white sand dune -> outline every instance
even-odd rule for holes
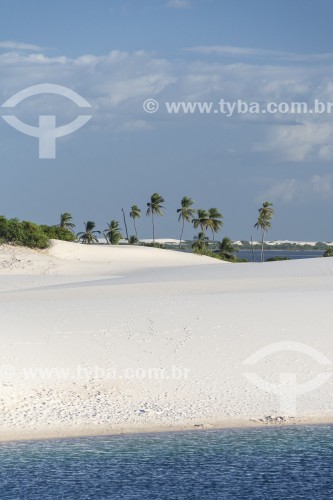
[[[167,250],[130,246],[86,246],[73,243],[53,242],[52,247],[44,252],[5,246],[0,247],[0,312],[1,316],[0,385],[0,439],[106,433],[139,430],[168,429],[285,422],[333,421],[332,371],[333,351],[332,333],[333,317],[333,258],[253,264],[227,264],[213,259]],[[283,397],[264,390],[250,381],[245,373],[257,374],[267,384],[285,383]],[[247,358],[268,345],[274,350],[254,365],[243,364]],[[294,384],[304,384],[318,376],[320,385],[312,391],[306,384],[296,398]],[[315,359],[311,358],[311,349],[315,349]]]

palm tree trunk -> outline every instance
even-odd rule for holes
[[[264,230],[262,233],[261,248],[261,262],[264,262],[264,248],[263,250],[264,244]]]
[[[251,242],[252,252],[253,262],[255,262],[255,257],[253,243],[253,238],[251,234]]]
[[[182,240],[183,233],[184,229],[184,224],[185,220],[183,217],[182,228],[180,237],[179,248],[181,248]]]
[[[136,238],[138,239],[137,231],[135,219],[134,217],[133,220],[134,226]]]
[[[152,211],[152,218],[153,234],[153,245],[155,242],[155,231],[154,220],[154,216]]]
[[[126,220],[125,215],[124,209],[122,208],[124,222],[126,234],[126,236],[127,242],[129,238],[128,237],[128,232]]]

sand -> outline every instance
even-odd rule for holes
[[[333,317],[333,258],[326,258],[266,263],[230,264],[205,257],[152,248],[131,246],[91,246],[53,241],[50,249],[42,251],[0,246],[0,412],[0,440],[51,437],[252,425],[277,425],[333,421],[332,333]],[[278,395],[276,385],[283,383]]]

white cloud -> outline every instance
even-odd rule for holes
[[[117,50],[105,55],[84,54],[76,58],[64,56],[50,57],[41,51],[36,53],[21,53],[14,49],[0,55],[0,104],[23,88],[39,83],[56,83],[73,89],[87,99],[93,106],[93,118],[89,127],[107,127],[117,131],[142,130],[157,126],[160,120],[181,121],[183,116],[167,115],[159,112],[154,115],[143,114],[142,103],[149,98],[156,98],[160,103],[163,110],[163,101],[205,101],[218,103],[221,98],[232,101],[240,99],[248,102],[255,101],[261,102],[300,101],[312,102],[315,98],[325,101],[329,100],[333,90],[333,65],[288,65],[276,62],[261,64],[229,61],[225,63],[215,57],[211,60],[186,58],[171,60],[160,58],[157,54],[141,51],[131,53]],[[233,126],[248,121],[265,125],[256,129],[257,140],[245,147],[244,129],[235,129],[240,150],[248,146],[251,153],[255,143],[259,144],[255,149],[269,154],[274,160],[299,162],[306,161],[326,162],[333,159],[333,125],[330,114],[296,117],[292,115],[239,115],[232,118],[221,117],[221,127]],[[192,115],[188,123],[210,118],[199,115]],[[240,49],[228,47],[230,53],[240,50],[245,54],[256,49]],[[35,101],[30,102],[31,113],[35,113]],[[295,122],[301,119],[302,123]]]
[[[297,162],[308,161],[314,160],[318,158],[324,161],[329,161],[333,159],[333,124],[329,122],[325,123],[311,122],[309,121],[304,123],[295,125],[284,125],[278,126],[271,130],[268,135],[268,139],[265,144],[257,145],[256,151],[267,151],[274,152],[275,156],[281,160]]]
[[[179,9],[192,7],[191,6],[191,1],[189,0],[169,0],[166,5],[171,8]]]
[[[34,51],[38,51],[43,50],[43,48],[37,45],[30,44],[17,42],[15,41],[4,41],[0,42],[0,48],[2,48],[10,50],[19,50]]]
[[[224,45],[214,45],[212,46],[197,46],[184,49],[185,51],[192,52],[204,55],[213,55],[235,57],[245,57],[268,58],[273,58],[278,60],[291,61],[301,61],[306,62],[325,61],[333,59],[333,53],[313,54],[301,54],[282,51],[270,50],[258,48],[241,47]]]
[[[333,175],[315,175],[307,180],[301,180],[294,178],[285,179],[284,181],[276,183],[257,197],[257,201],[264,199],[268,199],[277,202],[277,201],[286,203],[297,202],[305,202],[309,200],[309,198],[332,199],[333,197]]]

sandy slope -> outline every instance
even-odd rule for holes
[[[49,251],[36,251],[0,246],[0,291],[1,339],[0,362],[0,438],[109,432],[133,430],[245,424],[262,420],[269,423],[333,419],[332,377],[316,389],[298,396],[296,411],[281,408],[281,398],[252,384],[243,373],[255,373],[267,382],[278,383],[282,373],[292,373],[297,383],[305,382],[324,372],[331,375],[333,356],[332,328],[333,322],[333,258],[258,264],[227,264],[204,257],[141,247],[90,247],[69,243],[54,242]],[[271,353],[255,365],[244,365],[244,361],[255,352],[276,342],[288,342],[286,351]],[[312,348],[323,354],[317,361],[307,355],[306,348]]]

